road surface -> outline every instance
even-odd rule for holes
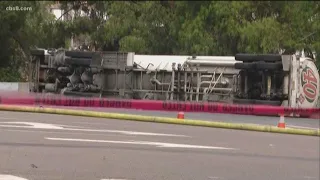
[[[115,179],[138,180],[258,180],[319,180],[319,172],[320,150],[319,137],[302,136],[210,128],[163,124],[94,118],[56,115],[9,112],[0,111],[0,179],[21,180],[98,180]]]
[[[207,113],[185,112],[185,118],[187,119],[202,120],[215,121],[231,123],[259,124],[260,125],[269,125],[276,126],[279,121],[279,117],[262,116],[242,115],[227,114],[211,113]],[[101,108],[79,107],[65,107],[43,106],[46,107],[60,108],[75,109],[104,112],[117,113],[131,114],[140,115],[155,116],[175,118],[177,117],[177,112],[159,111],[153,111],[137,110],[129,109],[107,108]],[[310,129],[320,129],[320,119],[300,118],[294,118],[286,117],[285,119],[287,127],[295,128]]]

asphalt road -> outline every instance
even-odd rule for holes
[[[276,126],[280,118],[278,117],[259,116],[245,115],[222,114],[216,113],[205,113],[185,112],[185,117],[186,119],[214,121],[232,123],[258,124],[261,125],[271,125]],[[77,109],[95,111],[118,113],[131,114],[140,115],[155,116],[166,117],[177,118],[177,112],[159,111],[149,111],[130,109],[106,108],[101,108],[79,107],[62,107],[58,107],[59,108]],[[285,120],[287,127],[295,128],[310,129],[320,129],[320,119],[300,118],[294,118],[286,117]],[[55,107],[53,106],[43,106],[46,107]]]
[[[13,180],[101,180],[106,179],[147,180],[247,180],[319,180],[320,146],[318,137],[300,136],[210,128],[175,125],[82,117],[11,112],[0,111],[0,179]]]

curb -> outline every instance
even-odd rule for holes
[[[52,108],[32,107],[21,106],[7,105],[0,105],[0,110],[5,111],[27,112],[38,113],[57,114],[61,115],[82,116],[86,117],[107,118],[112,119],[127,120],[149,122],[163,123],[172,124],[176,124],[194,126],[208,127],[217,128],[231,129],[240,130],[254,131],[275,133],[290,134],[312,136],[320,136],[320,130],[311,130],[294,128],[288,128],[282,129],[275,126],[269,126],[257,125],[234,123],[230,123],[218,122],[199,120],[185,120],[174,118],[157,117],[151,116],[133,115],[114,113],[110,113],[90,111],[79,110],[59,109]]]

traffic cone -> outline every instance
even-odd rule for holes
[[[285,128],[285,123],[284,116],[282,113],[280,116],[280,119],[278,123],[278,128]]]
[[[179,112],[177,118],[180,119],[184,119],[184,112]]]

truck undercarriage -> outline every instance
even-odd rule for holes
[[[68,51],[63,49],[53,50],[44,50],[38,49],[32,51],[32,61],[30,69],[31,76],[30,85],[30,92],[55,93],[72,96],[107,97],[127,99],[165,100],[186,101],[200,101],[221,102],[241,104],[259,104],[279,106],[302,107],[311,107],[315,106],[314,100],[318,98],[319,86],[319,75],[312,59],[299,57],[292,55],[266,54],[267,55],[238,54],[234,57],[230,56],[163,56],[137,55],[131,52],[98,52]],[[308,75],[311,76],[310,71],[314,78],[302,79],[304,68],[309,68]],[[302,98],[307,99],[309,103],[302,102]],[[307,83],[307,89],[302,84]]]

